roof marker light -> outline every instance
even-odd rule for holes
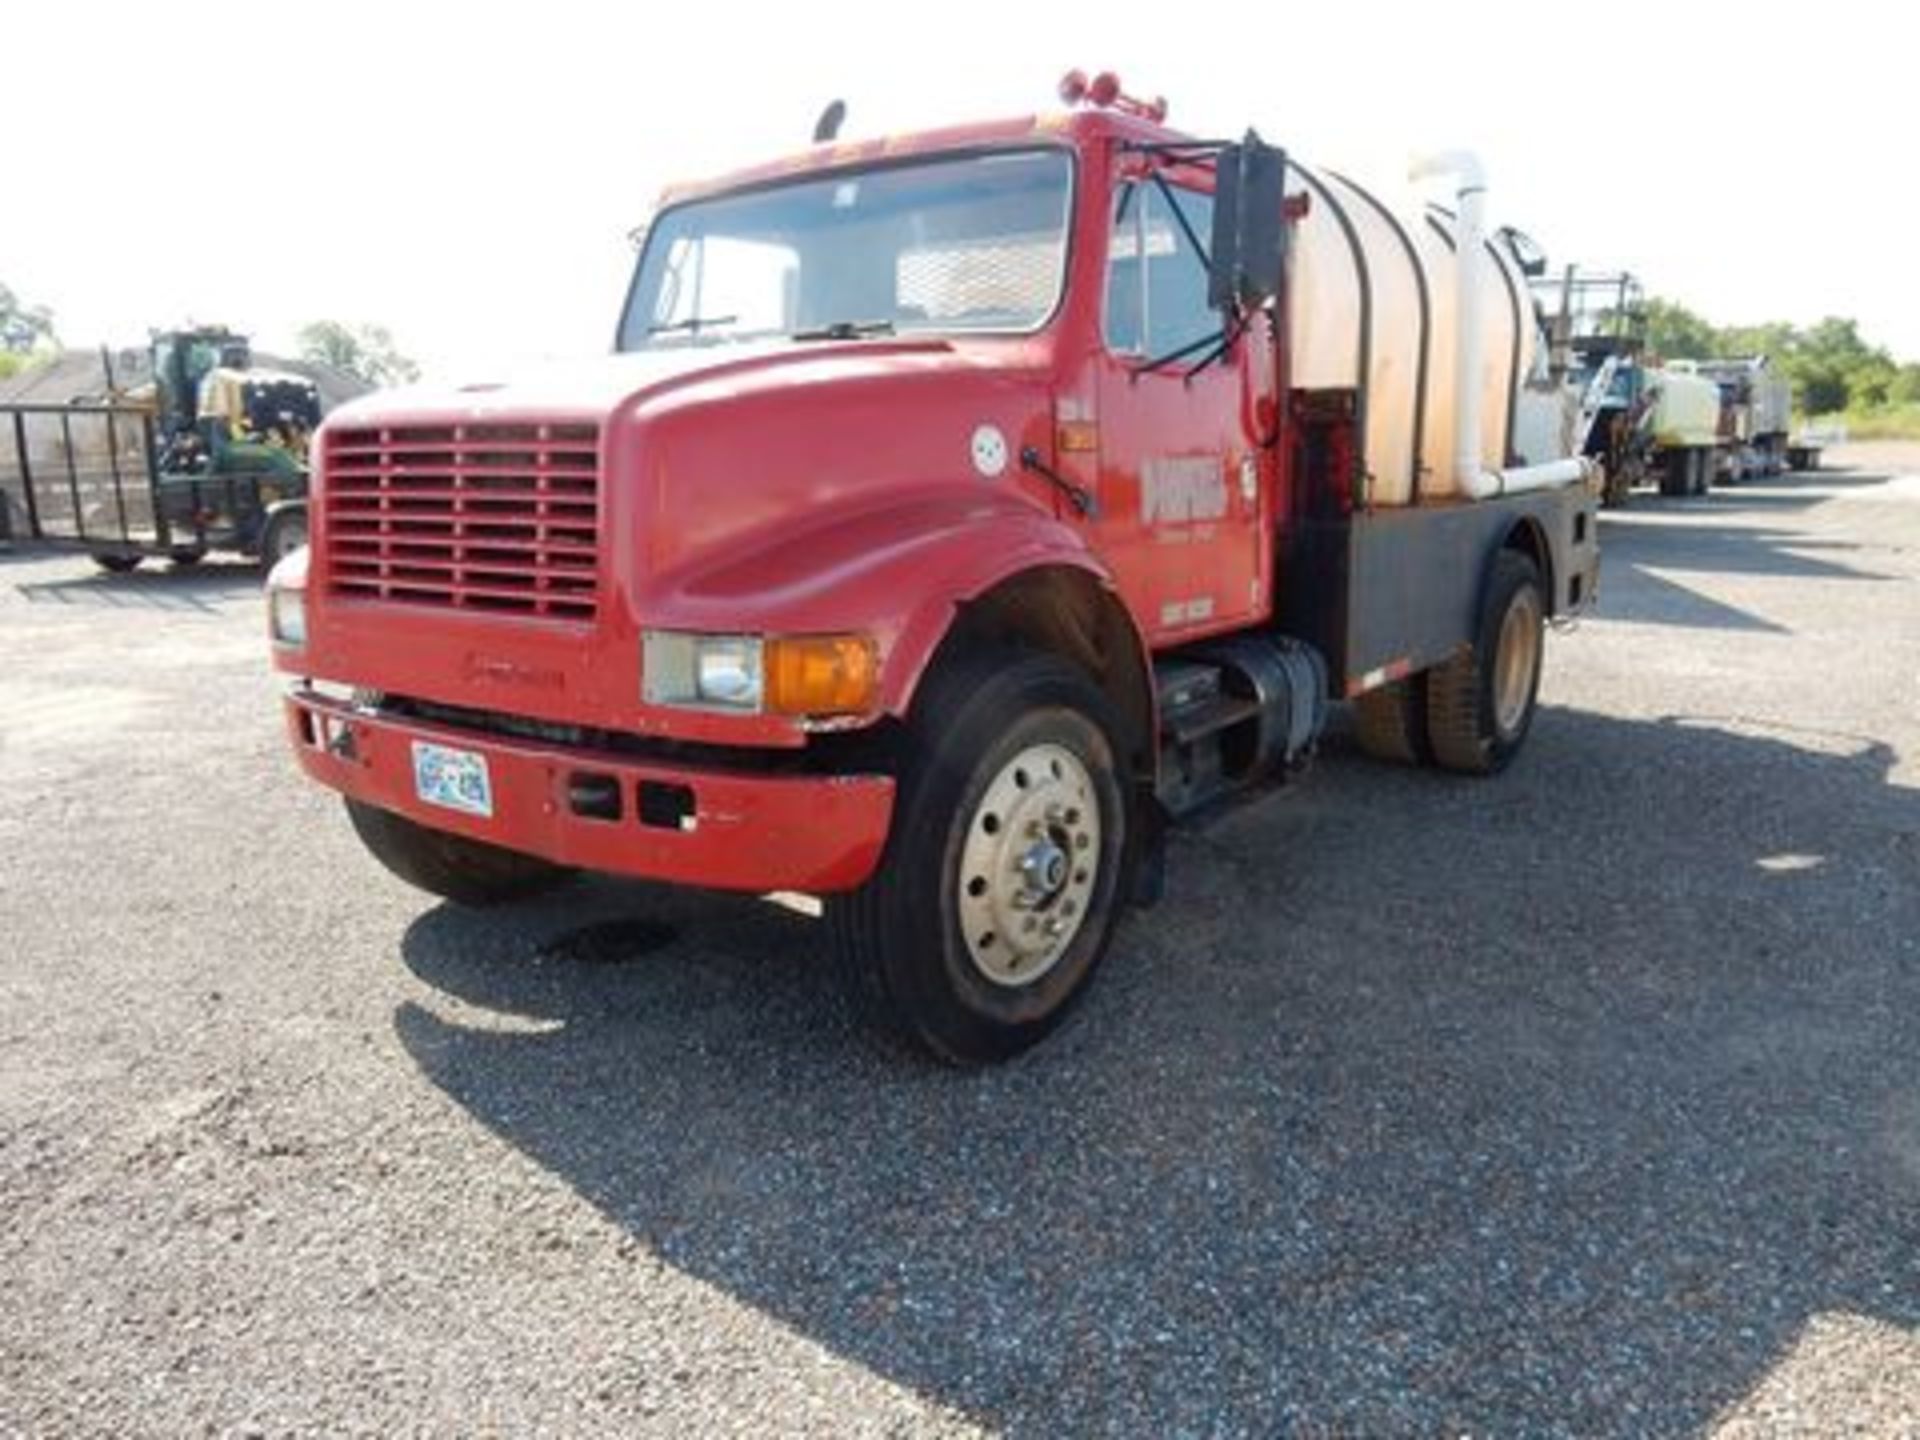
[[[1124,93],[1118,76],[1112,71],[1099,71],[1090,81],[1082,70],[1074,69],[1067,72],[1059,82],[1058,95],[1062,102],[1069,105],[1088,104],[1098,108],[1110,108],[1156,123],[1163,123],[1169,110],[1165,98],[1142,100]]]

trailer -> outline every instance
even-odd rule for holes
[[[506,904],[592,869],[694,886],[805,897],[822,911],[847,994],[881,1029],[957,1063],[1002,1059],[1044,1038],[1086,990],[1126,908],[1158,896],[1165,834],[1304,767],[1335,704],[1352,703],[1362,745],[1390,759],[1485,777],[1515,761],[1531,732],[1549,623],[1592,605],[1598,580],[1598,467],[1571,444],[1579,395],[1550,374],[1519,249],[1486,219],[1486,179],[1470,154],[1431,155],[1415,178],[1445,195],[1411,208],[1263,142],[1188,136],[1109,75],[1070,73],[1059,112],[860,142],[839,141],[834,105],[804,153],[667,193],[642,243],[609,358],[532,374],[370,397],[330,415],[315,445],[313,541],[268,577],[269,630],[293,756],[309,778],[338,791],[365,847],[398,876],[455,904]]]
[[[134,403],[82,403],[65,405],[0,403],[0,506],[13,539],[83,551],[109,572],[125,573],[150,557],[190,565],[212,552],[231,551],[277,560],[305,541],[305,476],[299,467],[210,470],[163,470],[152,410]]]
[[[247,338],[220,327],[154,332],[149,344],[152,381],[122,389],[108,351],[102,348],[101,390],[64,403],[0,402],[0,511],[15,537],[85,550],[105,570],[125,573],[151,557],[189,565],[218,550],[276,561],[306,542],[307,449],[322,412],[318,388],[304,376],[255,368]]]

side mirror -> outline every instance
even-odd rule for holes
[[[1522,231],[1510,226],[1501,228],[1497,233],[1506,244],[1510,253],[1524,276],[1530,279],[1537,279],[1545,275],[1547,268],[1547,257],[1536,241]]]
[[[1286,157],[1282,150],[1266,145],[1250,130],[1242,142],[1221,148],[1217,158],[1208,293],[1210,306],[1224,312],[1260,309],[1279,295],[1282,284],[1286,241],[1285,188]]]

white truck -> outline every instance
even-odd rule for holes
[[[1791,387],[1785,375],[1773,366],[1766,355],[1745,358],[1671,362],[1669,368],[1688,372],[1713,382],[1720,391],[1717,479],[1727,482],[1778,475],[1790,468]]]

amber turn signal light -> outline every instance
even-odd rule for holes
[[[860,634],[769,637],[764,644],[764,704],[769,711],[792,715],[824,716],[860,713],[870,709],[877,695],[878,666],[877,649],[871,637]]]

